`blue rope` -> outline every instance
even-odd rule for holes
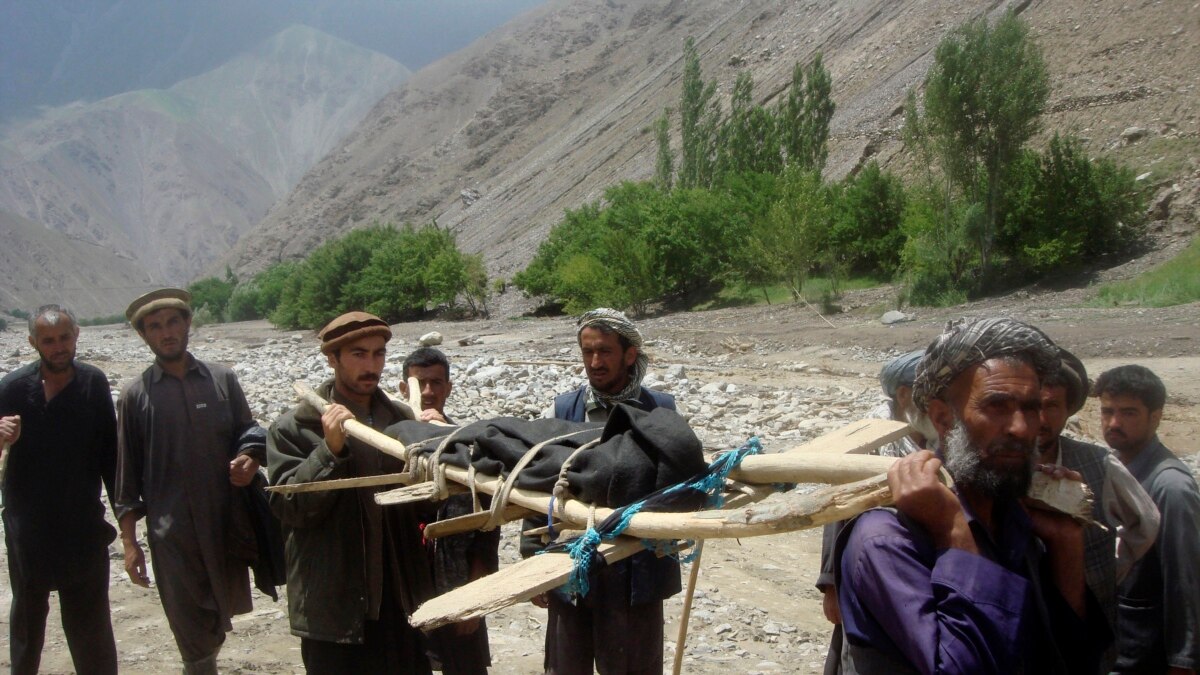
[[[721,453],[698,478],[662,489],[617,511],[614,523],[602,532],[591,526],[583,535],[565,545],[566,549],[575,564],[570,577],[564,589],[567,593],[585,596],[590,588],[589,575],[597,556],[597,548],[602,541],[610,541],[621,535],[628,527],[630,520],[652,499],[688,490],[706,495],[706,508],[718,508],[724,505],[723,487],[728,474],[739,465],[745,456],[762,452],[761,442],[755,435],[738,449]],[[660,540],[645,540],[641,541],[649,550],[662,550],[667,547]],[[682,560],[689,563],[694,557],[694,552]]]

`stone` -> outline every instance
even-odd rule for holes
[[[911,320],[911,317],[901,311],[891,310],[883,314],[880,319],[881,323],[885,325],[890,325]]]
[[[1120,137],[1125,145],[1131,144],[1145,137],[1148,133],[1147,129],[1136,126],[1130,126],[1123,130]]]
[[[421,346],[428,347],[441,345],[443,341],[442,335],[438,331],[433,331],[421,336],[418,340],[418,342]]]

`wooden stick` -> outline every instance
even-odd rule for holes
[[[701,559],[705,542],[701,540],[697,542],[688,581],[684,603],[677,634],[676,647],[672,671],[673,675],[680,675],[685,647],[692,604],[697,582]]]
[[[406,448],[400,441],[355,420],[351,419],[346,421],[343,426],[347,435],[369,445],[385,453],[402,461],[406,459]],[[301,400],[312,406],[319,412],[323,414],[330,404],[319,396],[312,388],[302,381],[297,381],[292,386]]]
[[[907,424],[893,420],[877,419],[862,419],[850,423],[800,446],[794,447],[784,452],[819,452],[829,454],[865,454],[887,443],[892,442],[909,434],[912,430]]]
[[[847,518],[873,507],[889,504],[892,499],[885,476],[877,476],[851,485],[831,486],[806,495],[776,494],[761,503],[761,510],[754,507],[696,513],[639,513],[630,520],[630,526],[618,542],[633,541],[619,549],[600,547],[607,562],[611,563],[644,550],[639,538],[673,539],[751,536],[771,534],[817,526]],[[430,600],[412,616],[413,625],[425,630],[450,623],[480,616],[528,599],[566,582],[575,566],[569,557],[561,554],[541,554]],[[596,519],[602,519],[601,509],[597,509]]]
[[[436,501],[439,494],[436,484],[432,482],[423,482],[388,491],[377,493],[374,498],[376,503],[381,506],[404,504],[426,501]],[[451,494],[457,494],[466,491],[464,487],[455,483],[449,483],[447,487]]]
[[[426,630],[481,616],[528,599],[560,586],[569,579],[575,564],[566,553],[548,553],[532,556],[506,568],[502,571],[474,581],[428,601],[419,607],[409,619],[413,626]],[[629,537],[619,537],[615,542],[602,544],[597,551],[611,564],[645,549],[639,540]]]
[[[425,539],[430,539],[454,535],[477,530],[488,522],[491,513],[483,511],[452,518],[441,520],[428,524],[424,530]],[[519,506],[510,506],[505,509],[503,516],[505,522],[522,519],[531,516],[542,515]]]
[[[404,484],[412,479],[407,473],[390,474],[310,482],[308,483],[282,484],[265,488],[267,492],[275,492],[283,494],[303,493],[364,487],[372,487],[385,485]]]

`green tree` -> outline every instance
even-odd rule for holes
[[[778,173],[782,167],[782,158],[775,117],[770,111],[753,103],[753,82],[749,71],[742,71],[736,78],[730,102],[730,110],[720,131],[717,174],[722,176],[732,173],[756,172],[763,173]]]
[[[786,284],[796,301],[802,298],[803,285],[812,271],[823,266],[832,266],[837,262],[827,244],[834,213],[830,192],[822,182],[819,172],[796,169],[788,169],[783,178],[780,199],[770,210],[768,217],[754,224],[751,228],[748,244],[753,258],[759,260],[774,280]]]
[[[670,146],[669,131],[669,122],[670,110],[668,107],[656,121],[655,128],[657,147],[655,183],[658,188],[664,192],[668,192],[673,188],[674,156]]]
[[[226,307],[234,290],[235,280],[231,281],[232,274],[227,271],[227,278],[223,280],[215,277],[204,278],[190,284],[187,288],[192,297],[191,304],[194,311],[206,310],[208,316],[214,321],[220,321],[225,314]]]
[[[782,101],[777,116],[781,144],[787,156],[788,166],[793,166],[806,170],[822,171],[827,158],[827,142],[830,124],[835,108],[831,95],[831,76],[823,64],[822,54],[818,52],[807,67],[799,63],[794,65],[787,97]]]
[[[836,216],[829,240],[830,248],[844,254],[846,264],[850,270],[883,278],[891,278],[898,269],[905,236],[901,227],[905,201],[904,187],[898,178],[882,170],[876,161],[871,161],[856,175],[845,180],[836,200]]]
[[[930,136],[942,169],[955,186],[971,201],[983,204],[984,217],[973,227],[982,279],[989,277],[1005,172],[1017,157],[1024,143],[1035,133],[1049,93],[1048,76],[1040,48],[1029,38],[1027,26],[1010,11],[992,26],[984,17],[964,24],[945,37],[935,50],[934,63],[926,77],[924,99],[925,117],[918,127]]]
[[[712,184],[716,159],[717,135],[721,126],[721,115],[719,102],[716,96],[716,81],[704,82],[698,54],[693,37],[689,37],[685,40],[684,55],[684,69],[680,107],[681,129],[681,159],[677,184],[682,187],[706,187]]]

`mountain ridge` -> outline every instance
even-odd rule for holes
[[[49,110],[33,122],[7,127],[0,151],[0,209],[37,222],[62,235],[109,249],[117,256],[132,259],[158,283],[183,284],[197,276],[267,212],[324,153],[357,124],[378,98],[402,81],[409,71],[391,59],[303,26],[291,26],[216,69],[164,89],[128,92],[90,103]],[[120,307],[112,303],[87,309],[105,315]]]
[[[1187,8],[1168,3],[1098,8],[1083,0],[872,1],[852,4],[816,0],[783,6],[768,1],[658,0],[636,3],[607,0],[557,0],[523,16],[464,49],[425,68],[380,101],[360,126],[311,171],[220,262],[248,275],[277,260],[300,257],[329,238],[375,222],[436,221],[455,230],[464,249],[484,254],[491,273],[503,276],[521,268],[563,211],[600,198],[604,188],[620,181],[646,179],[653,173],[655,147],[649,126],[665,107],[677,107],[683,39],[694,34],[706,79],[716,79],[726,97],[739,69],[750,68],[755,80],[755,99],[770,104],[786,88],[794,62],[807,62],[819,50],[833,76],[833,96],[838,107],[832,122],[826,178],[841,178],[871,159],[903,169],[906,163],[899,135],[904,94],[922,81],[940,37],[967,19],[1013,10],[1025,17],[1046,53],[1053,85],[1046,129],[1077,129],[1091,152],[1114,152],[1141,167],[1154,158],[1141,148],[1121,145],[1120,131],[1131,124],[1152,125],[1166,108],[1176,121],[1152,133],[1172,148],[1189,147],[1197,136],[1196,116],[1187,112],[1189,64],[1200,62],[1197,42],[1174,27],[1186,25]],[[1132,95],[1140,87],[1153,89],[1153,97]],[[677,118],[671,123],[677,149]]]

